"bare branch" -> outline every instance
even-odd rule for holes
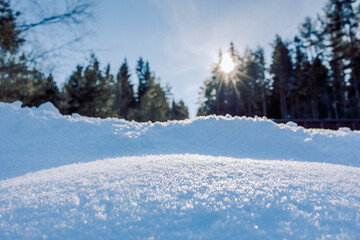
[[[46,57],[46,55],[50,54],[56,51],[64,48],[65,47],[80,41],[83,38],[81,37],[76,37],[78,38],[73,39],[58,46],[52,47],[54,48],[49,49],[31,57],[32,58],[27,59],[27,62],[32,63],[36,62],[38,59]]]
[[[92,15],[89,11],[91,4],[87,3],[81,3],[77,5],[76,5],[72,8],[61,14],[48,17],[45,17],[39,21],[31,23],[26,23],[18,26],[21,32],[25,32],[36,27],[41,26],[54,24],[61,23],[67,23],[72,22],[70,23],[78,24],[82,23],[81,17],[92,17]]]

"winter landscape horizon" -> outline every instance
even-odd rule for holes
[[[105,0],[0,0],[0,239],[144,239],[149,240],[196,239],[317,239],[360,240],[360,0],[264,0],[250,1],[228,0]]]

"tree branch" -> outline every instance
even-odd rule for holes
[[[40,26],[46,25],[55,24],[63,22],[67,22],[69,20],[76,24],[80,24],[82,22],[79,18],[82,16],[86,16],[91,17],[91,15],[88,11],[91,5],[88,3],[85,3],[77,5],[65,13],[44,18],[39,21],[32,23],[19,25],[18,28],[19,28],[21,32],[25,32],[33,28]]]

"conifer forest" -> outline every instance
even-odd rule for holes
[[[225,51],[219,51],[218,61],[212,67],[211,71],[199,90],[199,98],[197,116],[215,115],[250,116],[264,116],[275,119],[360,119],[360,4],[355,0],[329,0],[323,10],[317,16],[307,17],[299,25],[298,34],[290,40],[284,39],[279,35],[274,36],[270,61],[266,62],[266,55],[262,46],[240,52],[236,49],[236,38]],[[0,0],[0,101],[5,102],[21,101],[23,107],[38,106],[46,102],[52,102],[64,116],[76,113],[84,116],[105,118],[114,117],[142,122],[151,121],[181,120],[189,117],[188,108],[183,100],[175,101],[171,93],[170,86],[161,85],[149,62],[140,57],[136,64],[136,70],[129,69],[126,58],[119,64],[117,73],[113,74],[110,65],[101,65],[100,61],[93,53],[87,65],[77,65],[64,83],[60,88],[51,74],[46,75],[37,68],[36,60],[31,59],[23,50],[27,32],[47,24],[76,22],[87,13],[87,6],[81,1],[67,12],[35,22],[23,22],[17,21],[22,13],[13,8],[9,0]],[[228,54],[235,66],[226,72],[221,66],[222,61]]]

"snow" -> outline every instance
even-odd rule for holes
[[[360,213],[360,172],[359,168],[328,164],[288,161],[277,161],[241,159],[195,155],[161,155],[157,156],[127,157],[101,160],[88,163],[73,164],[6,180],[0,182],[0,238],[37,238],[41,236],[51,239],[58,238],[89,238],[93,239],[106,238],[140,239],[236,239],[240,236],[245,239],[264,238],[286,239],[303,238],[323,238],[360,239]]]
[[[204,117],[191,120],[162,123],[139,123],[113,119],[97,119],[78,116],[61,116],[51,104],[45,104],[38,108],[20,108],[20,103],[0,104],[0,239],[188,239],[360,239],[360,132],[342,129],[338,131],[305,129],[293,123],[279,125],[265,118]]]
[[[206,117],[183,121],[177,121],[162,123],[138,123],[115,119],[108,119],[104,120],[93,118],[82,117],[78,115],[68,116],[61,116],[55,108],[49,103],[43,105],[39,108],[20,108],[20,103],[8,104],[0,103],[0,115],[5,117],[0,117],[0,155],[1,163],[4,167],[0,168],[0,179],[24,175],[30,171],[35,171],[80,162],[87,162],[110,157],[168,154],[187,154],[185,153],[242,158],[277,160],[290,160],[315,162],[323,162],[360,167],[360,131],[354,132],[344,128],[339,131],[323,130],[308,130],[301,127],[297,127],[294,123],[278,125],[266,118],[252,118]]]

